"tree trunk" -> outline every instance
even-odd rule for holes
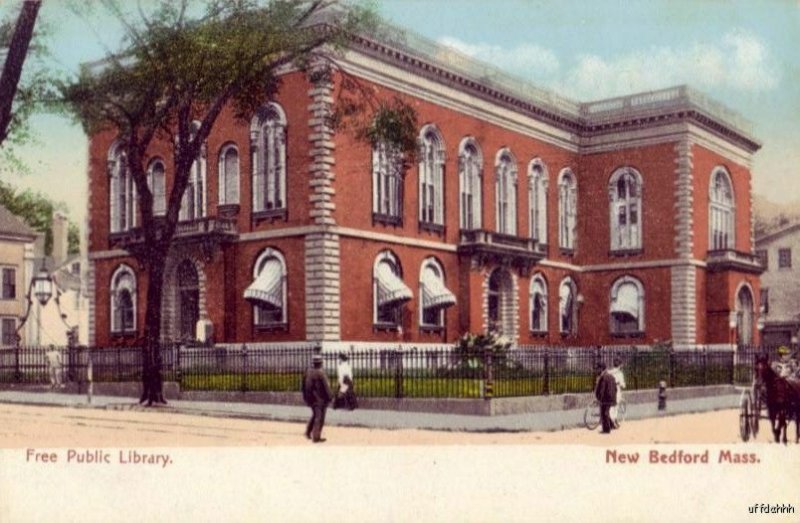
[[[13,101],[21,75],[24,62],[29,50],[29,45],[33,35],[34,27],[41,4],[41,0],[25,0],[18,18],[0,78],[0,145],[8,135],[8,130],[12,117],[11,113]]]
[[[155,403],[166,404],[163,394],[162,362],[160,348],[160,338],[164,269],[166,258],[166,249],[159,247],[157,252],[149,251],[145,265],[148,275],[143,354],[143,365],[142,380],[143,388],[140,403],[147,401],[147,407]]]

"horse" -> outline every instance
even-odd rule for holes
[[[766,395],[766,403],[772,431],[776,442],[787,444],[787,432],[789,422],[793,419],[796,425],[796,443],[800,442],[800,384],[795,385],[789,380],[778,375],[769,363],[765,354],[756,358],[755,366],[757,385],[763,384]]]

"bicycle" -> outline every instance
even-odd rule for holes
[[[595,430],[600,424],[600,405],[597,399],[592,399],[586,407],[584,411],[584,425],[589,430]],[[617,425],[621,425],[624,421],[627,407],[627,404],[624,398],[617,403]]]

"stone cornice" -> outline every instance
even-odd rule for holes
[[[689,87],[683,86],[588,103],[576,103],[513,77],[451,49],[410,33],[403,32],[403,37],[388,43],[377,39],[363,36],[356,38],[354,49],[368,56],[403,69],[407,72],[470,94],[482,100],[525,115],[562,130],[577,135],[580,147],[587,140],[610,133],[644,129],[679,123],[693,123],[753,153],[761,147],[760,143],[749,135],[749,124],[738,115]]]

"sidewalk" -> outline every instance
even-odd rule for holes
[[[550,431],[583,426],[583,409],[500,416],[477,416],[399,411],[357,409],[353,411],[342,411],[329,409],[326,418],[326,424],[332,425],[386,429],[417,429],[472,432],[491,432]],[[267,404],[211,402],[172,400],[168,405],[151,408],[140,406],[134,398],[106,396],[94,396],[90,405],[86,396],[53,392],[0,391],[0,403],[120,410],[169,412],[227,418],[258,419],[306,423],[309,417],[309,409],[305,407]],[[659,412],[654,403],[628,405],[627,420],[725,409],[738,408],[740,398],[737,394],[668,402],[666,412]]]

